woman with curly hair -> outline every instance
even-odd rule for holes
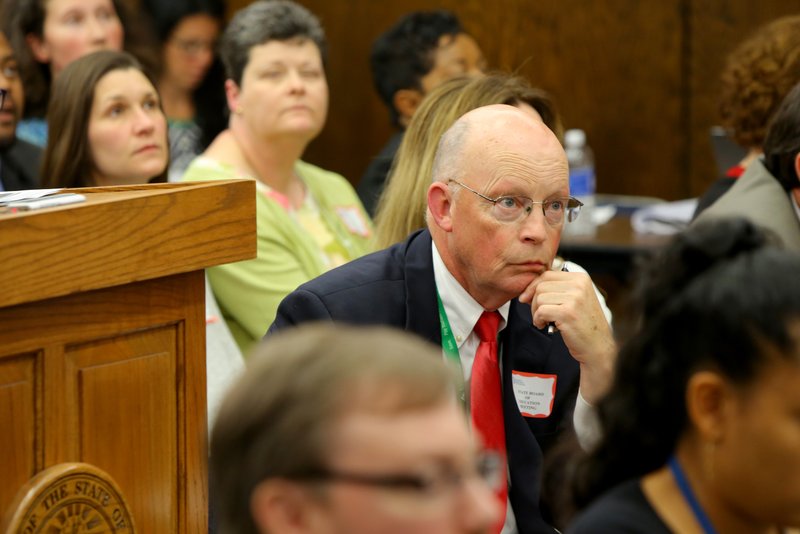
[[[725,175],[713,183],[699,201],[695,216],[712,204],[727,191],[744,172],[749,164],[761,156],[768,123],[785,96],[800,79],[800,15],[779,18],[759,28],[746,40],[737,46],[729,56],[721,76],[721,90],[719,104],[721,123],[733,140],[747,151],[743,160],[726,171]]]

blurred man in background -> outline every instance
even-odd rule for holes
[[[39,181],[39,169],[42,153],[41,149],[16,137],[16,129],[24,108],[24,93],[15,55],[4,33],[0,32],[0,88],[4,93],[3,103],[0,109],[0,190],[7,191],[36,188]]]
[[[486,70],[486,63],[480,48],[474,38],[465,32],[455,14],[445,10],[413,12],[404,16],[392,27],[377,38],[373,45],[370,59],[374,84],[381,98],[389,109],[393,125],[399,129],[369,165],[362,178],[357,190],[363,204],[371,216],[375,216],[375,209],[406,126],[426,94],[443,82],[458,76],[479,76]]]

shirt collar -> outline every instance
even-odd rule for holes
[[[485,310],[461,285],[449,271],[443,261],[434,242],[432,242],[432,252],[435,283],[449,323],[459,349],[469,336],[481,315]],[[503,318],[497,331],[502,331],[507,323],[510,306],[510,300],[497,309]]]

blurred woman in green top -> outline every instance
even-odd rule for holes
[[[328,89],[324,70],[325,36],[317,18],[304,8],[288,0],[259,0],[239,11],[232,19],[222,38],[220,51],[227,75],[225,86],[230,116],[229,125],[187,169],[183,180],[250,178],[256,180],[258,252],[257,259],[212,268],[208,276],[224,315],[239,345],[245,350],[263,335],[273,320],[280,300],[300,284],[368,252],[372,225],[351,185],[343,177],[299,160],[308,144],[324,127],[328,106]]]

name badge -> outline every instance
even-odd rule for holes
[[[340,206],[335,208],[335,210],[347,228],[350,233],[364,237],[369,237],[370,233],[369,226],[358,207],[354,206]]]
[[[521,414],[526,417],[537,418],[545,418],[550,416],[552,412],[556,391],[557,375],[528,373],[517,371],[512,371],[512,383],[516,401]]]

